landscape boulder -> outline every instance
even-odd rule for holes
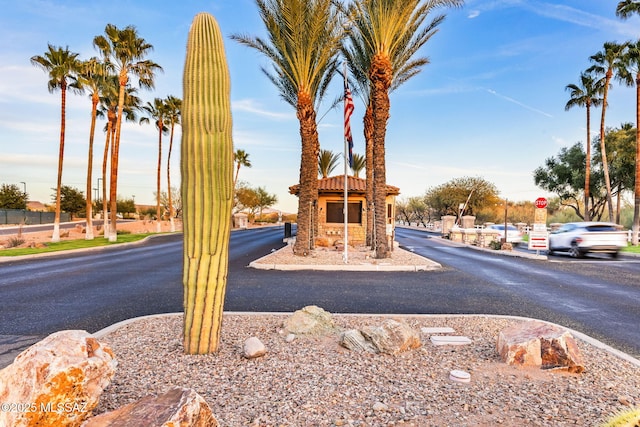
[[[365,337],[362,332],[356,329],[353,329],[342,332],[340,336],[339,343],[342,346],[350,350],[360,352],[377,353],[378,349],[369,341]]]
[[[219,425],[206,401],[192,389],[174,388],[159,396],[147,396],[136,402],[123,406],[116,410],[98,415],[87,420],[81,427],[148,427],[152,426],[173,427],[215,427]]]
[[[297,335],[311,335],[320,336],[334,333],[336,330],[331,314],[318,306],[307,306],[295,312],[285,320],[283,326],[286,332]]]
[[[249,337],[245,342],[243,348],[243,356],[248,359],[258,358],[264,356],[266,353],[266,349],[263,343],[256,337]]]
[[[405,323],[390,319],[384,322],[381,326],[375,327],[365,327],[361,330],[351,330],[341,334],[340,341],[341,345],[352,350],[389,354],[394,355],[412,349],[417,348],[421,346],[421,341],[418,333]]]
[[[534,366],[539,366],[544,369],[562,369],[572,373],[580,373],[584,371],[583,358],[574,338],[569,332],[562,328],[546,323],[538,321],[528,321],[503,330],[499,333],[497,344],[497,350],[504,362],[511,365]]]
[[[76,330],[67,330],[54,333],[29,348],[17,356],[12,364],[0,371],[0,403],[16,406],[0,412],[0,426],[54,426],[59,427],[80,426],[96,406],[104,388],[109,384],[114,374],[117,363],[110,348],[102,344],[86,331]]]

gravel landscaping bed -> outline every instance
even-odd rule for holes
[[[404,321],[417,330],[424,327],[453,327],[457,334],[472,338],[472,344],[464,346],[434,346],[426,335],[421,335],[422,347],[396,356],[353,352],[339,346],[337,335],[322,337],[299,337],[288,343],[281,328],[286,314],[251,314],[225,313],[220,350],[216,355],[184,356],[182,348],[182,315],[175,315],[134,321],[104,336],[101,340],[112,347],[118,361],[116,376],[101,398],[97,413],[111,410],[150,394],[160,394],[175,386],[192,388],[205,398],[221,426],[523,426],[597,426],[617,410],[640,404],[640,367],[579,339],[578,344],[584,356],[586,371],[581,374],[508,366],[500,361],[495,348],[499,331],[522,320],[480,316],[389,316]],[[388,317],[333,314],[334,323],[346,329],[380,325]],[[242,351],[244,341],[251,336],[257,336],[267,347],[267,355],[256,359],[244,359]],[[448,379],[451,370],[463,370],[471,375],[470,383],[459,383]]]

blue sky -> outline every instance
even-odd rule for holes
[[[590,65],[589,56],[601,50],[604,41],[623,41],[640,38],[640,19],[622,21],[615,17],[616,0],[467,0],[463,8],[446,11],[447,17],[436,34],[420,53],[432,62],[419,74],[392,94],[386,144],[387,182],[400,188],[402,197],[419,196],[432,187],[463,176],[481,177],[495,184],[501,196],[513,200],[529,200],[548,195],[533,184],[532,171],[562,148],[586,140],[585,109],[563,110],[568,98],[565,85],[578,82],[580,73]],[[253,0],[214,1],[114,0],[107,2],[71,0],[0,0],[0,183],[26,185],[31,200],[50,202],[56,180],[59,130],[60,94],[47,92],[47,75],[30,64],[30,56],[44,54],[48,43],[78,52],[83,59],[98,55],[91,42],[110,23],[120,27],[132,24],[154,48],[149,57],[165,69],[157,77],[155,91],[141,91],[144,102],[169,95],[182,97],[182,73],[188,29],[195,14],[205,10],[216,17],[224,34],[231,76],[235,147],[248,151],[253,167],[240,170],[240,179],[278,195],[278,208],[290,213],[297,210],[297,198],[288,194],[288,187],[298,182],[300,150],[299,129],[294,110],[284,102],[259,68],[270,65],[258,53],[229,39],[230,34],[265,35]],[[134,196],[137,203],[153,204],[156,185],[157,133],[152,125],[128,124],[122,129],[119,194],[124,197]],[[90,104],[87,95],[69,95],[68,100],[66,141],[63,184],[85,190]],[[635,121],[635,90],[615,84],[610,94],[607,127]],[[321,148],[337,151],[343,150],[341,108],[327,112],[319,125]],[[352,123],[356,152],[364,153],[362,130],[363,103],[357,98]],[[179,132],[172,156],[172,183],[179,184]],[[97,132],[95,171],[100,170],[104,134]],[[593,111],[592,136],[598,132],[600,110]],[[166,157],[168,142],[165,138],[162,181],[166,190]],[[326,101],[330,101],[342,91],[339,80]],[[327,104],[320,106],[319,117],[327,111]]]

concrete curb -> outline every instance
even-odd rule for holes
[[[425,258],[427,264],[423,265],[408,265],[404,266],[400,265],[368,264],[345,264],[323,265],[311,265],[305,264],[301,265],[291,264],[269,264],[259,263],[259,260],[249,263],[249,267],[257,269],[268,270],[296,271],[301,270],[332,271],[381,271],[404,272],[431,271],[443,268],[439,263],[434,262]]]
[[[520,316],[500,315],[466,314],[385,314],[363,313],[332,313],[332,315],[362,317],[368,316],[402,318],[444,318],[467,317],[487,318],[508,319],[526,321],[538,321],[564,329],[570,332],[574,337],[586,342],[595,347],[603,350],[640,368],[640,360],[628,354],[614,348],[598,340],[578,331],[550,322],[542,320]],[[128,319],[114,324],[96,332],[92,335],[98,339],[102,339],[107,335],[121,328],[137,321],[146,320],[151,320],[157,318],[182,316],[184,313],[178,312],[176,313],[169,313],[150,315]],[[224,314],[235,315],[253,316],[264,315],[275,315],[288,316],[292,314],[288,312],[229,312],[225,311]]]
[[[452,246],[470,248],[476,250],[504,256],[519,257],[540,260],[546,260],[548,259],[547,255],[539,255],[515,250],[511,251],[503,250],[495,250],[490,248],[486,248],[460,242],[458,242],[443,238],[440,236],[434,236]],[[396,227],[401,228],[419,231],[426,233],[434,233],[423,228],[412,226],[395,225]]]

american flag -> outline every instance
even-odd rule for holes
[[[344,105],[344,126],[345,138],[348,142],[348,146],[349,166],[353,168],[353,141],[352,134],[350,126],[350,118],[354,110],[354,105],[350,89],[345,78],[344,88],[345,86]]]

